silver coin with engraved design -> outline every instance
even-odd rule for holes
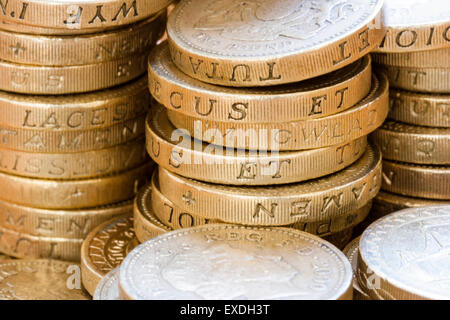
[[[111,271],[104,277],[95,290],[93,297],[93,300],[119,300],[119,291],[118,286],[119,268],[117,267]]]

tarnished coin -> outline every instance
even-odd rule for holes
[[[79,265],[72,263],[53,260],[8,260],[4,261],[0,261],[0,273],[2,276],[0,279],[0,300],[90,300],[89,295],[79,288]]]
[[[379,44],[385,32],[373,22],[379,17],[383,0],[349,0],[345,1],[333,0],[302,1],[296,0],[284,0],[280,2],[269,0],[252,0],[248,1],[236,0],[182,0],[169,17],[167,30],[172,59],[181,70],[191,77],[206,82],[235,87],[267,86],[300,81],[331,72],[352,63],[368,53]]]
[[[381,154],[377,147],[369,146],[362,158],[350,166],[335,174],[322,178],[301,183],[278,186],[250,187],[238,187],[212,184],[186,178],[177,175],[159,167],[159,184],[161,193],[183,211],[209,219],[216,219],[229,223],[235,223],[247,225],[272,226],[285,226],[297,223],[322,221],[354,212],[368,203],[378,192],[381,185]]]
[[[428,94],[418,93],[390,88],[390,99],[391,107],[388,117],[393,120],[416,125],[432,127],[441,127],[450,128],[450,95],[436,94]]]
[[[381,127],[372,134],[371,139],[374,143],[380,147],[384,159],[417,164],[442,165],[450,165],[450,128],[434,128],[409,125],[398,122],[388,121]]]
[[[386,31],[386,35],[377,51],[388,52],[423,51],[450,47],[450,8],[447,0],[385,0],[383,9],[382,10],[381,21]]]
[[[182,176],[203,181],[228,185],[275,185],[300,182],[317,178],[339,171],[353,163],[363,155],[367,146],[367,137],[363,137],[334,146],[310,150],[286,152],[250,152],[242,149],[232,150],[223,148],[219,146],[212,147],[208,144],[194,139],[183,130],[176,129],[168,120],[167,111],[164,107],[160,106],[155,108],[154,114],[148,116],[146,124],[147,151],[155,162],[166,169]]]
[[[93,295],[93,300],[119,300],[119,289],[118,285],[119,277],[119,267],[118,267],[106,274],[97,286]]]
[[[450,68],[450,48],[445,48],[443,49],[434,50],[428,51],[410,52],[394,53],[371,53],[375,63],[382,64],[393,66],[405,67],[436,68]]]
[[[429,299],[446,300],[450,299],[450,256],[448,252],[450,229],[450,206],[434,206],[430,207],[406,209],[387,216],[373,223],[363,234],[360,241],[357,274],[358,280],[364,291],[374,299],[397,299],[401,300],[412,299]]]
[[[100,282],[107,273],[119,266],[130,251],[135,248],[138,244],[133,227],[133,219],[130,210],[127,214],[117,218],[115,218],[100,225],[91,232],[86,238],[81,247],[81,268],[82,282],[85,289],[92,295]]]
[[[358,283],[356,276],[357,268],[358,257],[358,253],[360,237],[358,237],[353,240],[344,248],[343,252],[349,260],[352,267],[353,273],[353,300],[370,300],[370,297],[364,292],[362,290]]]
[[[318,299],[352,299],[352,273],[350,264],[345,256],[336,247],[321,239],[306,233],[284,228],[255,228],[226,225],[211,225],[176,231],[162,235],[139,246],[129,254],[120,267],[119,282],[119,294],[122,299],[150,300],[163,299],[175,300],[182,299],[218,299],[248,299],[252,300],[271,299],[313,300]]]
[[[178,69],[171,59],[167,44],[163,44],[152,51],[149,58],[149,89],[156,100],[169,109],[187,115],[213,121],[224,121],[240,123],[266,123],[292,121],[325,117],[345,110],[355,105],[369,93],[371,86],[371,60],[369,54],[348,66],[326,75],[290,85],[274,86],[267,90],[252,88],[241,89],[218,86],[209,84],[193,79]]]
[[[17,26],[17,31],[20,31],[21,25],[36,27],[46,29],[58,29],[61,31],[53,31],[62,34],[72,31],[73,30],[85,33],[95,32],[100,29],[106,30],[130,24],[145,19],[167,7],[173,0],[154,0],[150,1],[142,0],[106,0],[101,2],[90,0],[55,0],[51,1],[43,0],[9,0],[2,8],[2,14],[0,14],[0,20],[6,21]]]

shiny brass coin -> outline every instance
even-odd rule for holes
[[[85,240],[81,248],[81,268],[82,282],[85,289],[92,295],[100,282],[107,273],[119,266],[128,253],[135,248],[138,244],[133,228],[133,219],[131,215],[132,209],[127,214],[120,217],[115,218],[100,225],[91,232]]]
[[[162,35],[166,18],[165,13],[153,17],[143,22],[133,25],[129,27],[113,31],[79,36],[55,36],[31,35],[20,33],[15,33],[4,31],[0,31],[0,55],[3,60],[20,64],[47,66],[70,66],[100,63],[130,56],[136,54],[146,54]]]
[[[139,138],[128,143],[109,148],[93,151],[88,151],[80,153],[64,153],[58,154],[14,151],[14,150],[0,148],[0,172],[26,177],[33,178],[66,180],[95,178],[107,175],[116,174],[135,168],[143,164],[149,160],[145,148],[145,138]]]
[[[431,50],[450,47],[450,10],[447,0],[429,0],[425,1],[419,0],[385,0],[380,22],[386,31],[385,37],[382,41],[380,47],[375,50],[381,52],[402,52]]]
[[[388,117],[393,120],[416,125],[434,127],[443,127],[450,128],[450,95],[434,94],[422,94],[390,88],[390,92],[391,108]]]
[[[368,96],[352,108],[337,114],[323,118],[285,123],[255,124],[248,124],[206,121],[201,119],[183,115],[169,109],[169,119],[177,128],[186,129],[195,139],[232,148],[262,150],[279,150],[284,151],[314,149],[342,144],[365,136],[377,129],[384,121],[387,116],[389,107],[389,99],[388,80],[382,73],[373,78],[373,84],[371,92]]]
[[[387,216],[372,224],[362,235],[359,246],[358,267],[357,275],[359,283],[363,289],[372,299],[397,300],[412,300],[425,299],[448,300],[450,296],[448,274],[450,259],[448,252],[448,247],[450,231],[450,206],[433,206],[429,207],[406,209]]]
[[[352,267],[353,273],[353,300],[371,300],[369,296],[361,289],[356,278],[357,267],[358,257],[358,251],[359,247],[360,237],[357,237],[352,241],[344,248],[343,252],[349,260]]]
[[[183,0],[174,9],[168,20],[167,32],[172,59],[179,69],[191,77],[205,82],[235,87],[269,86],[295,82],[319,76],[341,68],[350,64],[368,53],[379,44],[384,34],[383,30],[374,26],[373,22],[378,18],[383,1],[373,0],[369,2],[361,0],[351,0],[345,2],[321,0],[312,2],[286,1],[281,5],[271,0],[246,2],[242,4],[232,0]]]
[[[0,126],[0,149],[9,149],[18,151],[42,153],[77,153],[104,149],[109,148],[135,140],[143,136],[145,132],[145,113],[137,118],[103,128],[87,130],[80,130],[58,131],[50,130],[44,131],[16,128],[12,128],[4,126]]]
[[[0,300],[90,300],[89,295],[78,286],[79,265],[67,262],[52,260],[45,260],[9,260],[0,262],[0,272],[2,276],[0,279]]]
[[[0,90],[19,93],[47,95],[60,94],[68,94],[95,91],[122,84],[134,79],[144,74],[147,68],[147,54],[139,54],[114,60],[93,64],[77,66],[67,66],[57,67],[26,65],[13,63],[0,60],[0,73],[2,76],[0,79]]]
[[[381,183],[381,154],[377,148],[370,146],[361,159],[340,172],[323,178],[290,185],[262,187],[238,187],[210,184],[186,178],[179,176],[159,167],[159,182],[161,193],[183,211],[210,219],[217,219],[229,223],[237,223],[246,225],[279,226],[284,226],[296,223],[321,221],[352,213],[366,204],[378,193]]]
[[[47,209],[56,209],[60,210],[65,209],[93,208],[128,200],[133,197],[141,185],[143,185],[150,176],[153,170],[153,163],[147,163],[147,164],[129,171],[116,175],[90,179],[66,181],[32,179],[0,173],[0,184],[2,188],[0,195],[1,200],[8,201],[25,206]]]
[[[134,119],[148,110],[150,98],[148,93],[146,77],[142,77],[137,80],[121,86],[92,93],[58,96],[34,96],[8,93],[0,91],[0,111],[2,115],[0,119],[0,125],[5,127],[41,131],[65,131],[98,129],[108,127],[112,125]]]
[[[169,0],[154,0],[150,1],[138,0],[129,1],[115,0],[107,0],[100,3],[89,0],[59,0],[55,1],[33,0],[29,1],[15,0],[9,0],[5,5],[0,19],[17,25],[18,29],[22,25],[44,28],[68,30],[79,30],[87,33],[100,28],[104,30],[126,25],[145,19],[167,7],[173,1]]]
[[[119,272],[120,268],[116,267],[115,269],[107,273],[102,279],[96,288],[93,295],[93,300],[119,300],[119,289],[118,285],[119,277]]]
[[[279,299],[307,300],[322,299],[352,299],[352,274],[350,264],[344,255],[336,247],[317,237],[306,233],[285,228],[255,228],[227,225],[210,225],[170,232],[155,238],[139,246],[127,256],[120,267],[119,278],[119,294],[121,299],[150,300],[163,299],[211,299],[215,300],[242,299],[260,300]]]
[[[377,63],[376,67],[385,71],[389,79],[390,86],[400,89],[427,93],[450,93],[450,68],[426,68],[400,67],[385,65],[378,65]]]
[[[383,158],[390,160],[418,164],[441,165],[450,165],[450,128],[434,128],[409,125],[398,122],[388,121],[371,135],[371,140],[380,147],[383,154]]]
[[[450,200],[450,167],[446,166],[427,166],[393,162],[385,160],[383,163],[383,178],[382,189],[385,191],[406,196],[438,200]]]
[[[41,237],[55,237],[79,239],[84,239],[93,228],[106,221],[112,218],[132,211],[132,203],[129,201],[97,208],[77,210],[48,210],[22,206],[6,201],[0,200],[0,226],[16,232]]]
[[[369,55],[348,66],[324,76],[291,85],[277,86],[264,91],[256,88],[240,89],[222,87],[203,83],[186,75],[177,68],[170,58],[168,46],[164,44],[154,49],[149,58],[149,87],[152,94],[158,101],[169,109],[191,116],[213,121],[224,121],[240,123],[264,123],[281,122],[324,117],[343,111],[355,105],[369,93],[371,86],[371,60]]]
[[[17,232],[0,226],[0,251],[11,256],[22,259],[35,259],[44,258],[67,261],[80,262],[80,252],[83,239],[72,239],[49,237],[39,237]]]
[[[229,185],[270,185],[292,183],[313,179],[339,171],[353,163],[362,156],[367,146],[367,138],[365,137],[335,146],[311,150],[292,152],[248,152],[244,150],[231,150],[220,147],[215,147],[194,139],[189,135],[177,129],[168,121],[166,109],[159,105],[153,115],[148,116],[146,124],[147,150],[153,160],[164,168],[182,176],[207,182],[217,183]]]
[[[414,208],[430,206],[443,205],[450,205],[450,201],[430,200],[426,199],[409,197],[398,195],[392,193],[380,191],[373,201],[373,208],[370,217],[374,221],[389,214],[403,209],[410,208]]]
[[[414,67],[425,68],[450,68],[450,46],[449,48],[427,51],[414,52],[394,53],[373,53],[372,56],[375,62],[379,64],[384,64],[392,66],[405,67],[409,67],[416,68]]]

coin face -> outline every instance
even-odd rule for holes
[[[262,86],[299,81],[338,69],[362,57],[381,41],[383,31],[372,27],[372,23],[380,11],[383,0],[284,0],[280,1],[264,0],[186,0],[180,2],[169,17],[168,26],[168,35],[174,61],[180,69],[193,77],[207,82],[233,86]],[[317,64],[306,64],[313,61]]]
[[[436,24],[441,23],[450,22],[450,7],[447,0],[385,0],[382,15],[382,22],[388,27],[412,26]]]
[[[102,280],[97,287],[94,293],[93,298],[95,300],[119,300],[118,280],[119,272],[119,268],[115,268],[115,269],[109,272]]]
[[[372,224],[362,235],[360,243],[360,258],[358,264],[363,264],[359,267],[365,276],[371,276],[382,280],[374,281],[373,289],[368,292],[373,298],[394,299],[450,299],[450,257],[448,253],[450,244],[450,206],[430,206],[430,207],[406,209],[385,217]],[[369,267],[371,272],[367,273]]]
[[[213,225],[176,231],[162,235],[141,245],[131,252],[121,266],[119,278],[120,298],[137,299],[269,299],[330,299],[351,298],[351,289],[352,273],[350,264],[345,256],[335,247],[322,239],[302,232],[281,228],[267,229],[225,225]]]
[[[0,273],[2,276],[0,279],[0,300],[90,300],[89,295],[80,289],[76,289],[78,285],[76,277],[78,271],[79,275],[79,267],[77,264],[53,260],[8,260],[0,262]]]

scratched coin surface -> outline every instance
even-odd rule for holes
[[[53,260],[45,260],[8,260],[0,262],[0,296],[0,300],[90,300],[89,296],[84,290],[75,288],[77,284],[76,276],[79,271],[79,265],[72,263]]]
[[[119,294],[122,299],[150,300],[161,299],[193,299],[197,300],[210,299],[216,300],[229,299],[293,299],[352,299],[352,276],[351,265],[341,251],[324,240],[306,233],[283,228],[255,228],[226,225],[211,225],[166,233],[139,246],[127,256],[120,267],[119,282]]]
[[[205,82],[237,87],[266,86],[300,81],[337,70],[357,60],[371,51],[381,40],[384,34],[383,30],[375,25],[382,6],[383,0],[284,0],[280,1],[264,0],[183,0],[175,8],[169,17],[167,31],[173,62],[187,75]]]
[[[103,278],[98,285],[93,295],[93,300],[119,300],[119,289],[118,285],[119,267],[118,267],[111,271],[105,276]]]
[[[450,243],[450,206],[433,206],[429,207],[405,209],[385,217],[372,224],[361,236],[358,263],[358,281],[365,286],[364,290],[374,299],[431,299],[446,300],[450,299],[450,256],[448,252]]]
[[[133,227],[133,219],[130,211],[128,214],[108,221],[99,226],[91,232],[83,243],[81,250],[81,272],[83,285],[88,292],[93,296],[95,290],[99,283],[106,274],[121,264],[126,255],[138,244]]]

